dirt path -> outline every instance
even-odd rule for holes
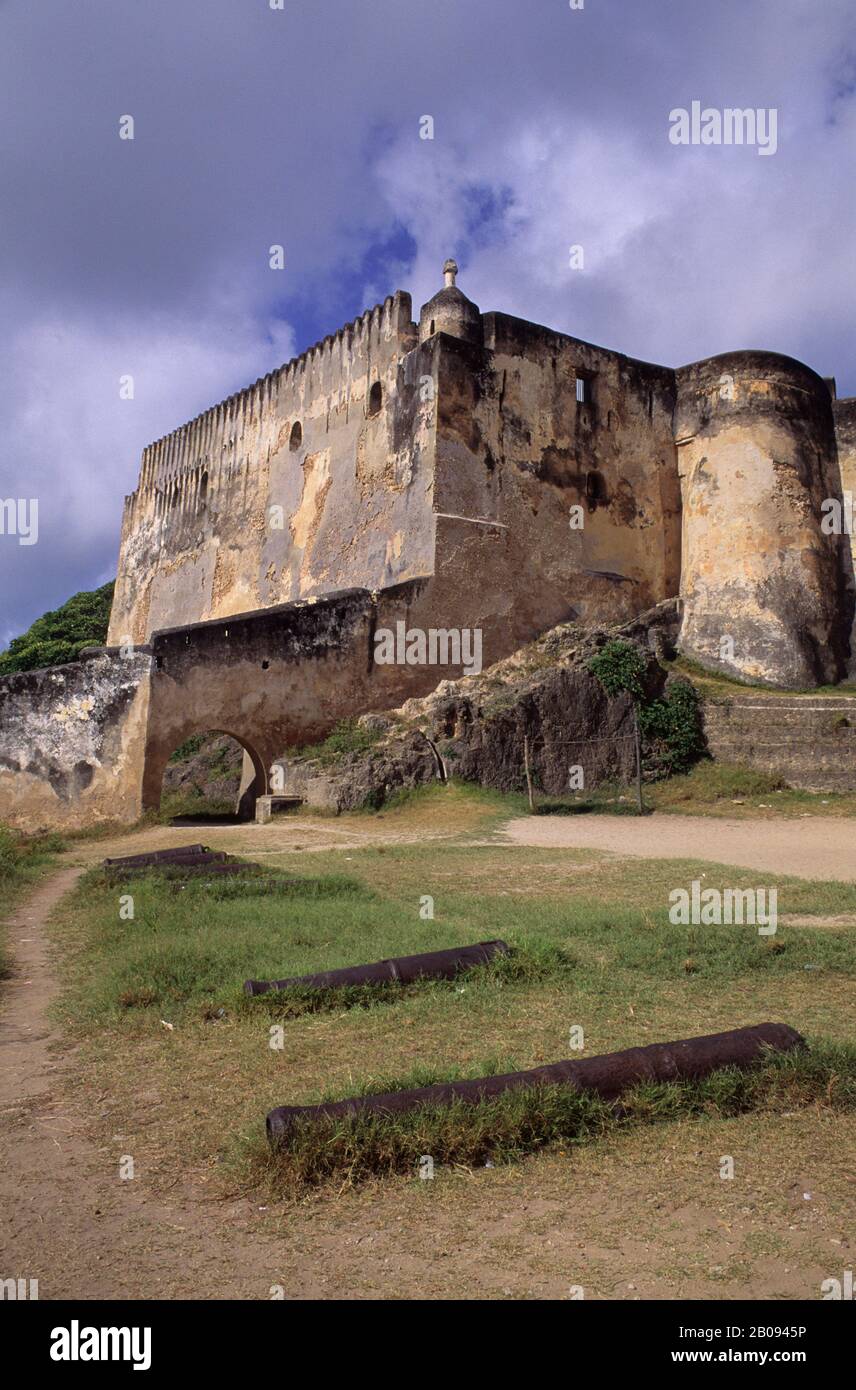
[[[333,850],[352,851],[375,845],[421,845],[428,839],[439,842],[455,842],[460,836],[459,828],[453,823],[446,825],[421,825],[411,829],[401,829],[387,822],[382,814],[376,817],[301,818],[294,815],[282,815],[263,827],[252,823],[232,825],[160,826],[117,832],[115,836],[75,844],[72,851],[75,861],[88,866],[100,864],[106,857],[145,853],[188,844],[203,843],[211,848],[254,859],[262,863],[267,859],[291,852],[321,853]]]
[[[537,816],[515,819],[504,825],[503,832],[513,844],[553,848],[590,849],[646,858],[682,858],[700,860],[825,881],[856,881],[856,839],[853,820],[827,818],[769,821],[759,819],[734,821],[692,816],[651,816],[641,817],[588,814],[567,817]]]
[[[87,1116],[77,1113],[69,1085],[75,1059],[49,1021],[47,1010],[58,988],[49,963],[45,929],[47,920],[83,871],[73,867],[59,871],[35,891],[9,921],[9,945],[15,972],[0,991],[0,1278],[38,1279],[40,1299],[158,1297],[267,1298],[277,1275],[277,1242],[243,1231],[250,1208],[246,1201],[213,1204],[190,1184],[167,1205],[146,1192],[144,1180],[120,1181],[121,1143],[105,1153],[94,1148],[84,1136]]]

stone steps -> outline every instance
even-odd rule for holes
[[[856,789],[856,697],[768,696],[753,693],[723,701],[705,701],[703,705],[704,727],[710,753],[718,761],[742,764],[780,776],[792,786],[813,791],[846,791]]]

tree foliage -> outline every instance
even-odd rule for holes
[[[42,668],[76,660],[84,647],[105,644],[114,587],[112,581],[96,590],[77,593],[58,609],[46,613],[36,620],[26,633],[13,639],[5,652],[0,653],[0,675]]]

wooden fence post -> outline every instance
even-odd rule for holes
[[[524,762],[530,812],[534,811],[534,805],[533,790],[531,774],[529,754],[529,740],[528,735],[524,734]]]

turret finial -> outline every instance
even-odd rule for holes
[[[456,283],[456,276],[458,272],[458,265],[454,259],[447,259],[443,267],[445,287],[454,287]]]

